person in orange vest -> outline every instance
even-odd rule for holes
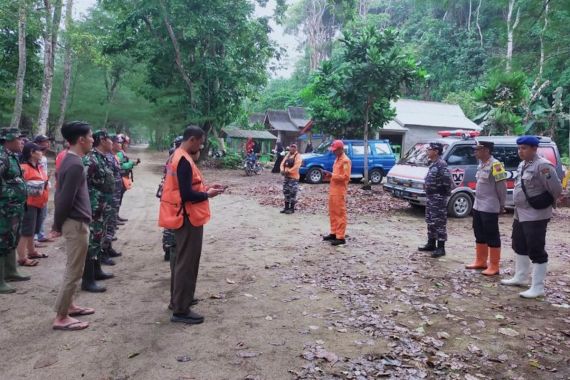
[[[299,183],[300,175],[299,170],[302,164],[302,160],[297,150],[297,145],[292,143],[289,147],[289,152],[282,161],[280,168],[281,173],[284,177],[283,192],[284,193],[285,205],[281,213],[288,214],[293,214],[295,210],[295,206],[297,199],[297,195],[299,188]]]
[[[330,228],[330,234],[323,238],[324,241],[330,241],[333,246],[341,245],[346,243],[345,238],[345,234],[347,223],[346,198],[351,171],[351,162],[344,152],[344,143],[340,140],[334,140],[329,149],[333,152],[337,157],[333,166],[333,173],[325,171],[325,179],[330,179],[329,204]]]
[[[48,175],[42,168],[40,163],[42,159],[45,149],[33,142],[25,143],[22,153],[21,166],[25,183],[26,181],[27,195],[26,209],[22,223],[21,232],[21,238],[17,246],[18,262],[20,266],[35,266],[39,263],[36,259],[49,257],[46,254],[40,253],[35,250],[33,238],[40,230],[42,222],[41,214],[43,208],[47,205],[49,196],[48,183],[49,179]]]
[[[171,302],[173,313],[170,321],[191,324],[201,324],[205,318],[189,309],[198,302],[194,297],[196,286],[203,239],[203,227],[210,219],[209,199],[218,196],[226,190],[222,185],[216,184],[209,187],[204,183],[204,179],[192,157],[198,153],[202,147],[205,137],[204,131],[196,126],[188,126],[184,132],[182,142],[179,148],[175,150],[170,161],[167,166],[167,171],[160,201],[159,226],[174,230],[176,245],[176,251],[172,281]]]

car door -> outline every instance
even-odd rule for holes
[[[356,143],[352,142],[351,145],[351,162],[352,160],[351,176],[356,177],[362,177],[364,172],[364,144],[359,142]],[[368,145],[368,151],[369,169],[370,165],[372,159],[370,145]]]
[[[372,153],[371,158],[370,167],[382,167],[386,174],[395,164],[395,158],[393,154],[389,144],[385,142],[375,142],[370,144]]]
[[[474,154],[473,145],[458,144],[453,146],[446,159],[454,183],[457,188],[470,187],[473,191],[475,188],[477,167],[478,163]]]

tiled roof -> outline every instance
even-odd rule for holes
[[[246,139],[248,138],[270,140],[277,140],[277,137],[272,134],[268,131],[264,130],[246,130],[235,128],[223,128],[222,130],[228,137],[237,138],[242,138]]]
[[[282,131],[295,132],[299,132],[299,128],[290,121],[289,115],[287,111],[267,110],[265,118],[265,123],[268,123],[271,129]]]

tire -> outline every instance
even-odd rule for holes
[[[380,169],[374,169],[369,172],[369,181],[372,185],[376,185],[381,184],[383,179],[384,175],[383,171]]]
[[[307,173],[305,177],[307,182],[308,183],[313,184],[317,184],[322,182],[323,178],[323,171],[319,168],[311,168]]]
[[[473,201],[472,197],[467,193],[463,192],[460,192],[455,194],[449,199],[448,204],[448,215],[457,218],[464,218],[470,215],[471,211],[472,211]]]

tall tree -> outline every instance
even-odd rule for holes
[[[62,0],[57,0],[52,4],[51,0],[44,0],[44,28],[43,32],[44,64],[44,77],[42,87],[42,91],[38,116],[37,125],[39,134],[46,134],[47,132],[53,82],[55,59],[55,53],[57,49],[57,42],[62,12]]]
[[[16,82],[16,89],[14,111],[10,126],[13,128],[17,128],[20,126],[20,122],[23,104],[24,88],[26,69],[27,62],[26,41],[26,27],[27,9],[28,5],[26,0],[20,0],[19,3],[18,32],[18,62],[19,60]]]
[[[389,29],[380,32],[374,26],[358,23],[344,33],[338,58],[323,65],[323,70],[314,77],[317,82],[327,81],[328,89],[318,84],[315,99],[316,106],[323,102],[330,104],[326,106],[330,111],[340,105],[343,113],[331,115],[349,120],[352,128],[356,128],[364,138],[364,167],[365,187],[368,188],[368,140],[371,129],[381,128],[396,115],[391,103],[399,98],[403,87],[411,85],[414,81],[424,78],[426,74],[418,65],[411,55],[404,52],[397,33]],[[321,120],[315,120],[316,125]]]
[[[65,43],[64,51],[63,74],[63,84],[59,107],[59,118],[55,130],[56,134],[59,132],[64,123],[68,103],[68,99],[72,80],[73,54],[72,42],[73,14],[73,0],[67,0],[66,6],[65,23],[65,33],[64,37]]]
[[[519,0],[509,0],[508,5],[506,25],[507,23],[507,42],[506,65],[506,69],[509,73],[511,71],[513,54],[514,42],[514,33],[519,24],[520,20],[520,5]],[[513,21],[513,13],[516,13],[515,19]]]

